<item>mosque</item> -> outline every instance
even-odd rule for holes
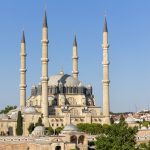
[[[76,130],[75,125],[81,123],[91,123],[110,124],[109,105],[109,63],[108,50],[109,46],[108,41],[108,32],[107,27],[106,16],[104,21],[103,40],[102,46],[103,50],[103,59],[102,63],[103,67],[103,78],[102,82],[103,88],[103,112],[100,106],[96,106],[95,99],[93,93],[93,89],[92,85],[84,85],[79,79],[78,61],[77,40],[75,35],[73,43],[72,60],[72,75],[66,74],[62,71],[55,75],[48,77],[48,64],[49,60],[48,55],[48,42],[49,44],[48,35],[48,25],[46,12],[45,12],[43,25],[42,32],[42,55],[41,60],[42,70],[41,79],[39,83],[31,87],[31,94],[28,99],[26,96],[26,60],[26,44],[24,31],[21,40],[21,49],[20,58],[21,62],[20,69],[20,105],[17,109],[12,110],[7,114],[0,114],[0,132],[9,132],[12,136],[16,136],[16,128],[18,111],[22,111],[23,121],[23,136],[29,136],[28,128],[31,123],[36,123],[40,116],[45,127],[51,126],[54,130],[58,127],[66,127],[63,129],[70,129],[70,127]]]

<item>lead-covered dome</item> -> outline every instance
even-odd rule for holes
[[[71,124],[67,125],[66,125],[62,131],[62,133],[68,133],[75,132],[79,132],[79,130],[75,125]]]
[[[38,137],[43,136],[45,135],[45,128],[42,126],[37,126],[37,128],[36,126],[32,132],[32,135],[35,136],[40,136]]]
[[[60,73],[53,76],[49,77],[49,83],[48,81],[49,86],[57,86],[61,85],[69,87],[70,86],[79,86],[81,82],[77,79],[76,79],[70,75],[66,74],[65,74],[62,72],[60,72]]]
[[[23,111],[25,114],[29,114],[36,113],[37,112],[35,108],[33,107],[27,107],[26,108],[25,107]]]

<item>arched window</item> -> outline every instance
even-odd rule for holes
[[[84,144],[84,136],[82,134],[78,139],[78,144]]]
[[[73,134],[70,138],[70,142],[73,143],[77,144],[77,137],[74,135]]]
[[[61,146],[57,146],[56,145],[55,150],[61,150]]]

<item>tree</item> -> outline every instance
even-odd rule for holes
[[[38,126],[44,126],[42,122],[42,118],[40,117],[39,116],[38,121],[35,125],[35,127]]]
[[[56,134],[59,134],[63,129],[63,127],[59,127],[55,129]]]
[[[110,123],[113,124],[114,124],[114,120],[112,116],[110,119]]]
[[[100,135],[96,138],[95,147],[96,145],[96,150],[110,150],[108,149],[115,150],[135,150],[136,138],[135,136],[138,130],[137,127],[131,128],[132,127],[128,127],[127,123],[124,123],[126,122],[122,120],[119,124],[113,124],[109,126],[105,127],[104,132],[104,133]]]
[[[149,125],[149,122],[148,121],[144,121],[142,124],[143,127],[144,125],[147,129]]]
[[[9,111],[17,108],[17,106],[11,106],[7,105],[5,108],[0,111],[0,114],[5,113],[3,114],[7,114]]]
[[[121,114],[120,118],[120,122],[124,122],[125,120],[124,116]]]
[[[52,127],[50,126],[46,128],[47,133],[45,134],[50,135],[54,134],[54,131]]]
[[[103,129],[101,124],[91,123],[93,124],[85,123],[80,123],[76,125],[78,126],[77,127],[80,131],[85,132],[89,134],[90,134],[94,135],[99,134],[103,132]]]
[[[35,128],[34,123],[31,123],[28,128],[28,131],[30,135],[34,129]]]
[[[23,119],[21,113],[21,111],[19,111],[18,114],[17,123],[16,134],[18,135],[22,135],[23,133]]]
[[[147,144],[145,143],[141,143],[138,148],[140,149],[138,150],[150,150],[150,140]]]

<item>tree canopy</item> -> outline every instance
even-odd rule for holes
[[[35,127],[38,126],[44,126],[44,124],[42,122],[42,118],[40,117],[39,116],[38,121],[39,122],[35,123]]]
[[[128,150],[135,150],[136,138],[135,136],[138,130],[137,127],[131,128],[132,127],[128,127],[127,123],[122,119],[119,124],[105,125],[103,125],[103,133],[99,135],[96,139],[95,146],[96,146],[96,150]]]
[[[101,124],[97,124],[95,123],[91,124],[87,123],[79,123],[78,125],[77,123],[77,128],[81,131],[85,132],[89,134],[96,135],[102,133],[103,133],[103,129]]]
[[[4,109],[0,110],[0,114],[5,113],[3,114],[7,114],[9,111],[17,108],[17,106],[11,106],[7,105]]]
[[[22,135],[23,133],[23,119],[21,113],[21,111],[19,111],[18,114],[17,122],[16,133],[18,135]]]

